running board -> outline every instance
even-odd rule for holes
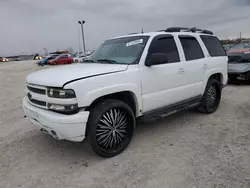
[[[165,107],[148,112],[144,113],[142,118],[144,119],[158,117],[162,118],[176,113],[181,111],[191,109],[197,107],[201,104],[201,101],[202,97],[200,96],[198,97],[197,97],[187,100]]]

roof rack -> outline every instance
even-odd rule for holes
[[[130,33],[127,35],[131,35],[138,34],[140,33]]]
[[[196,28],[196,27],[189,28],[183,27],[173,27],[169,28],[165,30],[161,30],[158,32],[191,32],[195,33],[197,32],[205,34],[213,35],[213,32],[208,30]]]

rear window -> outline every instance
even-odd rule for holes
[[[201,35],[201,38],[205,45],[211,57],[223,56],[227,56],[226,55],[225,51],[218,38],[213,36]]]
[[[204,55],[202,50],[197,40],[196,39],[196,38],[188,36],[179,36],[184,52],[186,60],[187,61],[188,61],[204,58]]]

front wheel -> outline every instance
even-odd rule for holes
[[[135,117],[133,112],[129,106],[125,103],[121,101],[117,100],[107,100],[94,106],[90,111],[90,116],[88,121],[87,132],[88,141],[90,145],[92,150],[98,155],[104,157],[112,157],[117,155],[124,151],[127,147],[132,139],[133,134],[135,126]]]
[[[215,112],[218,108],[220,103],[221,97],[221,88],[220,84],[216,79],[210,78],[208,81],[205,91],[203,95],[202,102],[201,101],[201,106],[198,107],[198,111],[202,112],[203,113],[210,114]]]

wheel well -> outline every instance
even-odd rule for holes
[[[138,109],[136,97],[133,92],[127,91],[122,91],[124,92],[111,93],[113,94],[106,95],[99,98],[93,101],[91,104],[86,110],[90,110],[91,108],[92,107],[98,103],[99,103],[105,100],[110,99],[114,99],[122,101],[128,105],[129,105],[129,106],[132,110],[134,113],[136,117],[137,113],[137,109]]]
[[[209,79],[212,78],[216,79],[222,86],[223,84],[223,75],[221,73],[217,73],[212,75],[211,75]]]

